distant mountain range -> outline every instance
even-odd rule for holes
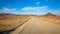
[[[49,12],[44,15],[37,15],[40,16],[55,16],[55,17],[59,15],[56,15]],[[25,15],[23,14],[11,14],[1,13],[0,15]],[[30,14],[33,16],[38,16],[36,15]]]

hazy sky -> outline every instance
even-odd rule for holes
[[[60,15],[60,0],[0,0],[0,13],[8,13],[21,14],[33,14],[40,15],[44,14],[48,12],[50,12],[54,14]]]

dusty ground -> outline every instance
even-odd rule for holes
[[[18,26],[19,25],[20,25],[26,21],[31,17],[28,16],[24,16],[20,15],[22,16],[18,15],[14,15],[10,14],[11,15],[7,14],[9,15],[6,14],[2,15],[1,13],[0,16],[0,31],[10,30]]]
[[[9,33],[10,34],[60,34],[60,25],[52,23],[48,21],[44,21],[43,19],[40,19],[36,17],[31,17],[31,19],[27,22],[21,26],[16,29],[16,30]]]
[[[24,15],[26,16],[22,15],[0,15],[0,31],[10,30],[16,28],[16,29],[8,33],[11,34],[60,34],[60,16],[55,16],[48,14],[49,15],[41,16],[33,16],[29,15],[31,16]],[[17,26],[18,26],[18,27],[17,28]],[[3,33],[3,32],[2,31],[2,33]]]
[[[56,16],[42,16],[37,18],[41,19],[44,20],[44,21],[56,24],[60,25],[60,16],[54,17]]]

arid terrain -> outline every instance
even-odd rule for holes
[[[15,15],[11,14],[11,15],[4,14],[0,14],[0,31],[10,30],[14,29],[14,30],[9,32],[9,34],[60,34],[60,16],[57,16],[50,13],[48,13],[42,16],[35,16],[29,15],[31,16],[25,15],[26,16],[22,15]],[[6,34],[6,33],[5,32],[5,34]]]
[[[8,14],[0,14],[0,31],[10,30],[11,29],[15,28],[20,25],[29,20],[30,18],[31,17],[24,15],[26,16],[22,15],[20,17],[20,15]]]
[[[60,16],[55,15],[50,13],[48,13],[45,15],[40,17],[40,19],[44,19],[42,20],[52,23],[59,24],[60,26]]]

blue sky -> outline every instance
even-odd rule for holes
[[[31,14],[42,15],[48,12],[50,12],[54,14],[60,15],[60,0],[0,0],[0,13],[8,13],[21,14]]]

